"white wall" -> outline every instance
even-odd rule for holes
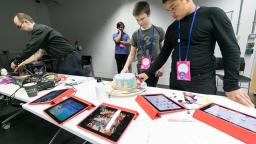
[[[26,13],[30,15],[34,18],[35,21],[49,25],[50,23],[48,11],[48,7],[43,3],[38,4],[33,0],[2,0],[0,6],[1,11],[0,14],[0,23],[1,21],[0,30],[0,38],[1,42],[0,51],[1,52],[4,50],[9,50],[11,54],[12,53],[20,52],[24,47],[27,41],[29,40],[30,36],[24,32],[20,32],[16,27],[13,22],[13,19],[14,15],[18,12],[22,12]]]
[[[61,1],[61,2],[61,6],[50,7],[51,22],[56,27],[65,35],[72,41],[79,40],[85,49],[82,54],[93,55],[93,65],[95,70],[96,76],[111,78],[117,73],[115,60],[114,57],[114,43],[112,39],[112,34],[116,32],[116,24],[118,21],[122,21],[126,24],[125,30],[131,37],[131,33],[139,28],[136,21],[132,15],[132,11],[133,7],[136,2],[135,0],[103,0],[100,2],[91,0],[91,1],[78,0],[74,1],[65,0]],[[165,30],[171,21],[167,13],[166,14],[162,8],[162,5],[160,1],[151,0],[152,18],[152,23],[156,25],[162,26]],[[170,61],[166,68],[166,74],[161,78],[160,82],[168,84]],[[133,66],[133,71],[136,72],[136,70]]]
[[[82,53],[84,54],[93,56],[93,65],[97,76],[112,78],[117,71],[114,56],[114,44],[112,38],[112,34],[116,31],[115,26],[117,21],[123,21],[125,24],[127,33],[131,35],[138,27],[136,22],[132,15],[132,10],[134,5],[137,0],[103,0],[99,1],[89,0],[77,0],[73,1],[67,0],[61,0],[59,6],[53,6],[48,9],[51,17],[51,21],[54,26],[63,33],[66,37],[72,41],[79,40],[85,49]],[[241,48],[242,57],[244,54],[247,37],[251,30],[251,27],[256,4],[255,0],[245,0],[243,9],[240,29],[239,34],[239,44]],[[228,11],[234,10],[234,13],[232,23],[236,32],[236,29],[240,5],[240,0],[199,0],[200,5],[209,6],[216,6]],[[168,14],[162,8],[161,0],[148,0],[151,5],[152,15],[151,17],[153,24],[162,26],[165,30],[169,24],[173,21]],[[165,67],[165,74],[159,81],[160,84],[168,84],[170,65],[170,61],[169,59]],[[216,48],[216,56],[221,56],[220,51]]]

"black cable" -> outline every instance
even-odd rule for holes
[[[32,76],[34,76],[34,74],[29,70],[25,67],[23,68]]]
[[[11,101],[15,98],[15,94],[22,88],[24,87],[20,86],[19,87],[17,90],[16,89],[14,93],[9,96],[10,97],[9,101]]]

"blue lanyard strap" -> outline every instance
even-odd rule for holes
[[[145,50],[146,52],[145,47],[145,42],[142,37],[141,30],[140,28],[137,33],[137,37],[138,37],[139,44],[141,47],[142,51],[142,55],[144,55]],[[150,41],[151,41],[150,45],[151,45],[149,49],[149,54],[152,58],[152,53],[154,45],[154,27],[152,24],[153,29],[151,33]]]
[[[197,11],[197,6],[196,6],[193,17],[192,22],[191,24],[189,33],[188,38],[187,48],[185,61],[187,61],[187,58],[189,54],[190,48],[191,37],[194,24]],[[181,23],[179,20],[178,25],[178,41],[179,55],[179,59],[181,62],[181,54],[182,56],[181,51]]]

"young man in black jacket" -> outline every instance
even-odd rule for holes
[[[247,94],[241,90],[238,84],[239,71],[240,49],[238,44],[230,21],[223,10],[213,7],[199,7],[191,0],[162,0],[164,7],[176,21],[169,26],[166,33],[164,45],[160,54],[150,69],[144,73],[140,74],[139,76],[142,80],[146,80],[150,76],[166,62],[172,52],[172,67],[170,75],[170,88],[172,89],[188,91],[207,94],[216,94],[215,62],[214,51],[217,40],[222,53],[225,68],[224,85],[225,94],[231,99],[247,106],[252,107],[254,106]]]
[[[11,64],[11,68],[15,70],[22,68],[25,65],[36,61],[42,57],[46,53],[51,56],[57,60],[57,71],[58,73],[74,75],[83,75],[83,70],[81,64],[81,58],[80,54],[76,52],[74,47],[70,43],[70,42],[63,37],[62,34],[50,27],[42,24],[36,24],[32,18],[28,15],[24,13],[17,13],[14,18],[14,23],[19,30],[30,33],[31,37],[30,41],[26,45],[26,47],[21,54],[17,56]]]

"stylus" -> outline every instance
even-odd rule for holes
[[[121,110],[117,110],[119,111],[115,112],[113,116],[105,128],[106,131],[110,131],[109,130],[117,118],[121,112]]]
[[[186,119],[181,119],[177,118],[177,119],[174,118],[172,119],[167,120],[170,122],[196,122],[194,120]]]

